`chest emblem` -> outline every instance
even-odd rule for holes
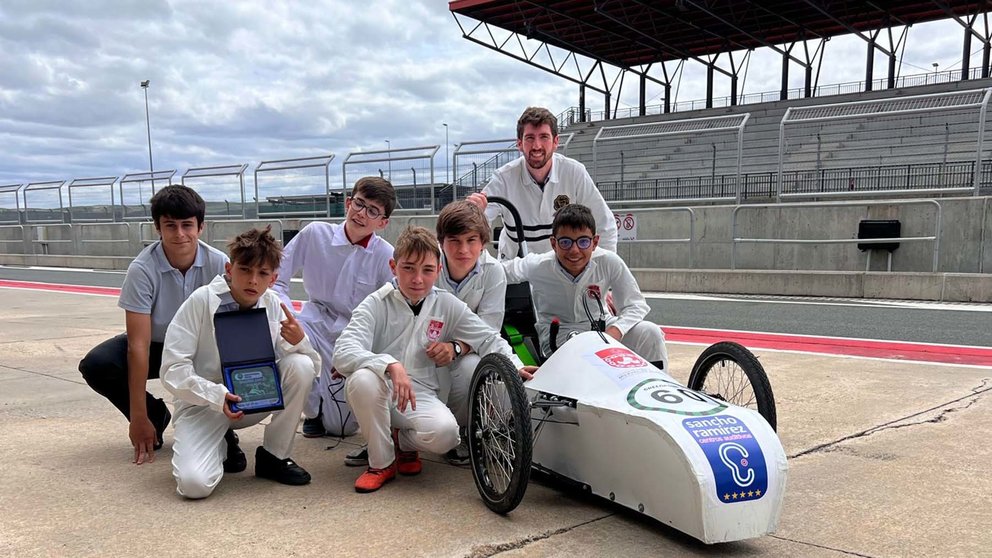
[[[427,337],[429,341],[436,341],[440,338],[442,330],[444,323],[441,321],[432,319],[428,324],[427,333]]]
[[[566,195],[558,195],[554,200],[553,205],[555,212],[566,206],[570,204],[570,198]]]

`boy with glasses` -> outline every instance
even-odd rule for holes
[[[556,317],[561,323],[555,346],[561,346],[571,334],[591,330],[591,323],[585,313],[582,297],[586,297],[593,318],[605,321],[605,332],[659,368],[667,370],[668,359],[663,334],[659,326],[644,319],[650,309],[626,263],[616,253],[598,248],[600,238],[596,232],[596,222],[589,208],[574,203],[561,208],[554,217],[550,241],[553,252],[526,256],[503,262],[509,283],[529,280],[538,316],[537,326],[543,354],[550,354],[550,323]],[[614,316],[605,311],[605,294],[611,288],[618,313]]]
[[[342,437],[354,434],[359,426],[344,398],[343,379],[334,377],[331,365],[336,340],[350,320],[352,312],[364,298],[392,279],[389,263],[393,255],[393,246],[375,233],[384,230],[397,203],[395,191],[390,182],[379,177],[363,177],[356,182],[350,197],[346,201],[345,221],[340,224],[314,222],[307,225],[285,246],[274,290],[288,307],[292,308],[290,294],[290,279],[302,271],[303,283],[308,299],[297,317],[322,359],[322,372],[315,382],[304,410],[305,417],[303,431],[304,437],[317,437],[329,434]]]

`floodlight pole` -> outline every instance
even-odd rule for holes
[[[140,82],[140,85],[144,92],[145,101],[146,123],[147,138],[148,142],[149,164],[152,186],[152,190],[154,193],[154,172],[152,154],[152,150],[150,132],[150,121],[149,114],[148,97],[147,93],[150,82],[150,80],[145,80]]]
[[[386,138],[385,142],[387,145],[387,172],[390,182],[391,180],[391,147],[390,140]]]

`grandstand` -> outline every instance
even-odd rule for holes
[[[766,201],[776,196],[781,126],[787,110],[828,105],[825,99],[809,98],[595,122],[576,123],[565,128],[573,137],[570,155],[586,164],[608,200],[677,200],[713,198],[726,201],[735,197],[737,140],[734,134],[673,136],[636,139],[593,146],[595,137],[605,128],[710,118],[748,114],[741,157],[742,199]],[[899,114],[886,118],[857,118],[830,125],[805,126],[802,133],[784,136],[783,192],[876,192],[890,190],[934,190],[946,187],[948,194],[960,194],[972,191],[979,122],[979,110],[963,108],[949,111]],[[985,79],[844,95],[829,98],[829,105],[962,92],[992,86],[992,79]],[[992,164],[989,160],[992,143],[984,141],[981,183],[984,193],[992,192]],[[989,140],[987,126],[983,139]]]

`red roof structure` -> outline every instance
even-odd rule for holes
[[[856,33],[867,42],[869,51],[878,50],[890,58],[890,84],[899,43],[889,33],[887,46],[880,43],[881,31],[891,28],[950,18],[956,19],[965,29],[965,53],[970,54],[972,35],[985,45],[983,77],[988,77],[990,36],[977,33],[974,26],[979,14],[992,10],[991,1],[935,0],[556,0],[542,2],[530,0],[453,0],[448,5],[467,38],[509,55],[508,50],[498,43],[474,38],[458,18],[463,16],[560,49],[618,68],[645,74],[645,65],[676,61],[695,60],[736,80],[738,65],[731,59],[730,70],[718,65],[714,61],[722,54],[768,47],[780,52],[784,59],[805,67],[809,83],[813,62],[808,52],[804,60],[789,46],[804,41],[826,41],[836,36]],[[560,69],[544,67],[549,71],[591,87],[588,82],[563,75]],[[868,55],[867,82],[871,83],[872,63]],[[962,77],[969,75],[968,59],[965,55]],[[788,71],[785,67],[782,80],[787,80]]]

